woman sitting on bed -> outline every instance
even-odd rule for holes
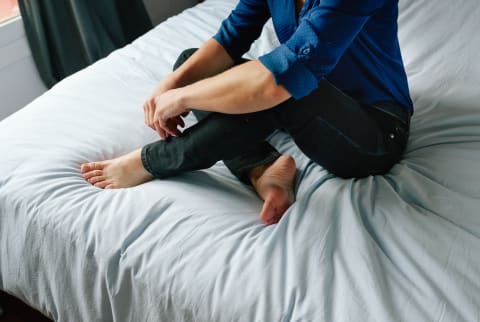
[[[116,159],[82,164],[81,170],[85,178],[96,187],[109,189],[134,186],[153,179],[170,177],[185,171],[208,168],[220,160],[242,181],[253,186],[264,202],[260,217],[267,225],[277,222],[294,200],[295,162],[291,156],[281,154],[264,139],[278,129],[287,131],[301,150],[311,159],[335,175],[344,178],[355,178],[386,173],[401,157],[407,143],[410,117],[413,111],[397,36],[398,0],[242,0],[223,23],[217,34],[199,49],[185,51],[178,60],[173,73],[164,78],[144,105],[145,123],[157,132],[162,139]],[[263,26],[271,16],[281,46],[253,61],[244,61],[241,57],[260,34]],[[184,123],[182,118],[192,110],[200,121],[181,133]]]

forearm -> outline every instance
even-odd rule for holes
[[[234,67],[219,74],[199,81],[187,86],[178,89],[177,92],[181,105],[189,109],[194,109],[232,114],[242,114],[265,110],[277,105],[291,97],[287,90],[282,86],[277,85],[270,71],[263,66],[259,61],[250,61]]]
[[[234,62],[222,46],[215,39],[209,39],[190,57],[178,68],[172,73],[166,77],[162,82],[170,88],[176,88],[185,86],[220,73],[234,65]]]

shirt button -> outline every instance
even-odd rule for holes
[[[301,52],[302,55],[309,55],[311,51],[312,50],[308,47],[306,47],[302,49]]]

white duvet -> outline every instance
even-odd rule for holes
[[[337,179],[307,159],[284,133],[271,138],[280,151],[292,154],[298,163],[297,200],[278,224],[265,227],[257,217],[262,204],[253,191],[234,178],[220,161],[211,169],[189,173],[167,180],[156,180],[128,190],[100,190],[84,182],[78,168],[82,162],[116,157],[157,139],[155,133],[144,125],[142,103],[159,80],[168,73],[178,54],[185,48],[196,47],[213,35],[234,4],[231,0],[209,0],[165,22],[130,45],[65,80],[26,107],[0,123],[0,288],[21,298],[57,321],[222,321],[335,321],[436,321],[441,322],[480,321],[480,36],[480,6],[477,0],[400,0],[400,39],[415,108],[409,144],[404,159],[386,175],[354,180]],[[277,41],[271,28],[267,28],[249,53],[252,58],[274,47]]]

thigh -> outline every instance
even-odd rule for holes
[[[199,48],[191,48],[184,50],[179,56],[174,64],[173,69],[174,72],[177,69],[191,57],[198,49]],[[209,114],[210,116],[211,112],[199,110],[192,110],[193,113],[195,117],[198,121],[205,119]],[[238,65],[243,63],[249,61],[248,59],[241,58],[235,65]]]
[[[311,159],[336,175],[344,178],[355,177],[363,177],[372,174],[386,173],[398,159],[401,153],[386,141],[385,130],[387,120],[383,120],[381,125],[378,117],[370,112],[370,108],[359,103],[332,85],[324,79],[319,85],[318,89],[306,97],[296,101],[291,99],[275,108],[275,117],[280,126],[288,131],[300,149]]]
[[[375,139],[379,130],[379,126],[371,116],[366,107],[355,100],[338,89],[326,80],[322,80],[319,84],[319,88],[307,96],[298,100],[290,99],[274,108],[275,114],[280,126],[293,135],[303,130],[307,124],[318,121],[319,125],[324,124],[334,130],[354,144],[368,151],[372,151],[376,149]]]

